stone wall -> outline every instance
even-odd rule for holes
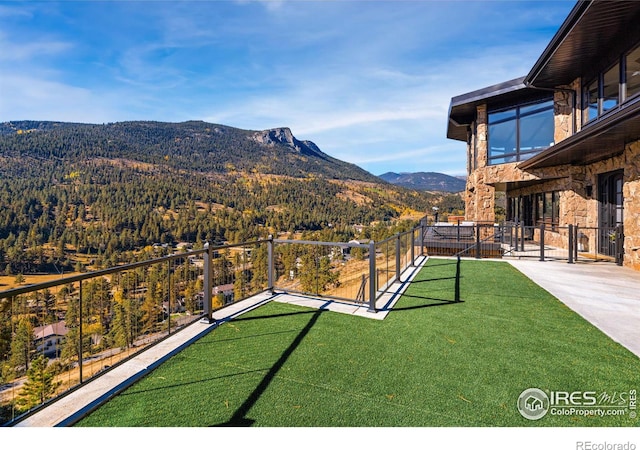
[[[476,135],[470,139],[467,150],[469,155],[470,166],[476,168],[468,173],[467,184],[467,188],[465,194],[465,216],[467,220],[479,222],[495,222],[495,189],[486,178],[486,171],[488,158],[487,145],[487,112],[486,105],[480,105],[477,109],[477,118],[473,126],[476,130]]]
[[[574,133],[574,118],[573,109],[574,95],[573,91],[562,90],[554,92],[554,142],[558,143],[570,136]]]
[[[628,145],[624,155],[625,159],[624,166],[624,185],[623,189],[624,203],[624,229],[625,239],[624,243],[625,253],[624,264],[640,271],[640,141],[637,141]]]

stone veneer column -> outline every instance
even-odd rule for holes
[[[477,107],[477,118],[475,142],[477,153],[477,166],[469,173],[467,181],[467,188],[465,198],[465,216],[468,221],[484,221],[495,222],[495,189],[485,183],[487,175],[488,159],[487,136],[488,127],[487,122],[487,112],[486,105],[481,105]],[[467,151],[471,158],[473,158],[473,148],[468,146]]]
[[[625,155],[624,183],[623,190],[624,204],[623,219],[625,240],[624,245],[625,250],[624,265],[640,271],[640,140],[628,145]]]
[[[560,221],[560,226],[566,226],[571,224],[581,226],[592,227],[597,225],[589,221],[590,213],[588,205],[589,201],[586,197],[586,193],[587,175],[584,166],[569,166],[568,170],[570,175],[568,183],[562,192],[562,196],[564,200],[561,204],[561,209],[564,209],[564,214],[561,210],[561,216],[565,219]],[[592,202],[596,209],[598,204]]]
[[[573,134],[573,124],[574,120],[573,111],[573,94],[566,91],[556,91],[554,94],[554,143],[558,143],[567,138]]]

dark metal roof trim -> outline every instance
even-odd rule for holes
[[[575,79],[582,76],[592,76],[614,60],[610,58],[619,57],[624,51],[629,50],[625,46],[636,41],[640,36],[640,29],[637,25],[640,14],[640,2],[624,0],[582,0],[577,3],[525,78],[525,84],[540,87],[550,88],[571,83]]]
[[[516,91],[526,87],[523,82],[524,77],[520,77],[515,79],[497,84],[474,91],[454,97],[452,98],[451,103],[452,108],[472,103],[479,103],[490,98]]]
[[[517,97],[519,92],[526,88],[523,82],[524,77],[520,77],[515,79],[497,84],[467,93],[452,98],[449,109],[449,117],[447,133],[447,138],[463,141],[467,141],[467,128],[475,118],[475,114],[477,105],[488,102],[493,99],[499,99],[503,100],[512,96]]]
[[[591,1],[578,1],[556,33],[532,68],[528,75],[524,77],[524,82],[530,85],[535,83],[536,79],[549,61],[557,51],[559,47],[570,32],[591,4]]]

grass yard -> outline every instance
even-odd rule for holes
[[[126,427],[225,426],[296,427],[412,427],[637,426],[640,420],[624,417],[589,417],[548,415],[532,422],[522,417],[515,406],[522,391],[532,387],[554,391],[626,392],[640,387],[640,359],[616,343],[505,262],[464,260],[461,265],[461,302],[454,303],[455,260],[430,259],[384,322],[272,302],[231,322],[223,324],[78,423],[76,426]]]

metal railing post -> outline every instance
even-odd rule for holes
[[[520,249],[523,253],[525,250],[525,227],[524,222],[521,222],[520,238],[521,240],[520,244]]]
[[[461,258],[460,260],[460,255],[457,255],[456,267],[455,288],[455,302],[460,302],[460,264]]]
[[[169,259],[167,262],[167,290],[168,296],[167,319],[167,333],[171,335],[171,325],[170,321],[171,313],[171,300],[172,296],[171,291],[172,287],[171,282],[171,262]]]
[[[204,256],[204,280],[203,287],[204,291],[203,293],[204,311],[205,319],[210,323],[214,322],[212,308],[212,292],[213,288],[212,283],[212,250],[208,242],[203,246],[207,250]]]
[[[481,241],[480,236],[481,225],[479,223],[477,224],[476,225],[476,259],[481,259],[481,255],[480,242]]]
[[[82,384],[84,380],[83,379],[83,325],[83,306],[82,302],[83,296],[83,284],[81,279],[79,285],[79,307],[78,311],[79,317],[79,342],[78,349],[79,353],[78,356],[79,378],[79,383]]]
[[[624,232],[623,225],[617,225],[615,231],[615,261],[617,265],[622,266],[624,261]]]
[[[412,230],[411,233],[410,245],[411,251],[410,249],[411,265],[413,268],[415,265],[415,230]]]
[[[400,280],[401,272],[401,261],[400,257],[401,241],[401,236],[399,232],[396,237],[395,254],[396,267],[395,274],[395,281],[399,281]]]
[[[545,259],[545,224],[541,222],[540,227],[540,261],[544,261]]]
[[[375,304],[376,298],[376,281],[376,259],[375,242],[371,241],[369,245],[369,277],[370,281],[369,298],[369,303],[368,312],[376,312]]]
[[[268,260],[268,289],[272,294],[274,291],[274,245],[273,236],[269,235],[267,244]]]
[[[570,264],[574,263],[574,248],[575,244],[574,239],[574,227],[571,223],[568,226],[568,235],[569,233],[568,240],[568,254],[569,252],[568,259],[568,263]]]

